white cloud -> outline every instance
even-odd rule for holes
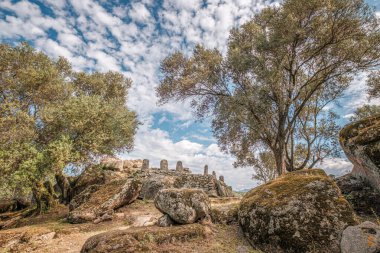
[[[341,158],[332,158],[328,159],[325,159],[319,166],[326,171],[326,172],[329,176],[331,174],[337,176],[341,176],[348,173],[352,170],[353,165],[347,159]]]
[[[177,49],[189,54],[196,43],[201,43],[208,47],[215,47],[225,53],[229,30],[247,21],[259,10],[270,4],[275,4],[279,1],[261,0],[208,0],[206,6],[202,0],[183,0],[163,1],[163,5],[156,10],[157,1],[151,0],[133,1],[108,9],[100,2],[88,0],[41,0],[54,12],[54,18],[42,12],[38,5],[25,0],[17,2],[2,0],[0,4],[0,11],[7,10],[12,15],[4,14],[0,21],[0,39],[17,41],[26,40],[31,41],[39,49],[53,57],[64,56],[70,60],[76,70],[98,70],[102,71],[113,70],[121,71],[134,81],[128,97],[128,105],[138,113],[140,119],[144,124],[137,133],[135,150],[126,156],[136,158],[149,158],[157,167],[161,159],[168,159],[172,168],[177,160],[181,160],[195,172],[201,173],[204,164],[208,164],[211,170],[224,175],[226,182],[233,185],[236,189],[249,188],[256,184],[251,178],[252,171],[246,168],[236,169],[232,168],[233,158],[221,152],[208,132],[196,131],[187,133],[182,141],[173,141],[167,131],[152,128],[152,114],[160,112],[175,115],[169,124],[175,124],[178,129],[188,128],[193,123],[193,116],[188,102],[170,103],[161,107],[157,106],[157,99],[155,95],[155,89],[159,83],[159,66],[162,59]],[[356,92],[361,99],[351,101],[362,105],[366,98],[362,96],[363,92],[357,85],[350,92]],[[348,165],[343,160],[336,163],[329,163],[330,168]],[[54,30],[57,34],[56,39],[49,37],[49,31]],[[164,117],[157,121],[160,125],[168,120]],[[196,142],[212,141],[208,146]],[[352,113],[347,107],[345,114]],[[201,127],[210,127],[208,122]]]

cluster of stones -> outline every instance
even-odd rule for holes
[[[185,167],[183,167],[183,165],[182,161],[177,161],[175,170],[176,172],[185,173],[191,173],[190,169]],[[159,169],[163,171],[169,171],[168,162],[168,161],[164,159],[160,161],[160,167]],[[150,168],[148,159],[144,159],[142,163],[141,171],[148,171]],[[206,176],[208,176],[208,165],[205,165],[204,167],[204,171],[203,175]],[[212,175],[216,180],[217,176],[215,171],[212,171]],[[219,178],[220,181],[224,182],[224,176],[220,175]]]
[[[169,169],[167,160],[161,160],[160,164],[160,168],[150,168],[148,159],[144,159],[142,163],[141,172],[148,178],[144,184],[142,193],[140,197],[145,199],[153,199],[159,189],[170,188],[192,188],[204,190],[209,197],[233,197],[234,195],[231,187],[225,184],[223,176],[219,176],[219,180],[217,179],[216,172],[212,170],[212,175],[208,174],[208,165],[204,165],[204,174],[192,174],[190,169],[183,167],[183,163],[180,161],[177,162],[175,170],[171,170]]]

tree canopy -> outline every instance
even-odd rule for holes
[[[1,184],[9,190],[19,190],[20,185],[31,188],[38,202],[37,195],[41,195],[40,185],[49,176],[63,173],[63,169],[69,165],[73,167],[91,162],[104,155],[113,155],[118,152],[131,150],[138,122],[135,113],[125,106],[128,89],[131,85],[131,80],[116,72],[98,73],[87,73],[74,71],[68,61],[63,58],[54,60],[24,43],[15,47],[5,44],[0,44],[0,164]]]
[[[285,0],[280,6],[265,8],[251,20],[240,27],[231,29],[226,56],[216,49],[207,49],[198,44],[190,56],[186,56],[181,52],[176,52],[169,56],[162,62],[161,69],[163,77],[157,91],[161,102],[190,100],[195,113],[201,119],[210,116],[212,120],[212,128],[222,150],[230,153],[237,158],[237,165],[254,165],[256,148],[266,148],[272,152],[276,163],[277,173],[311,167],[326,157],[337,154],[338,143],[336,139],[338,128],[334,120],[338,116],[325,109],[328,104],[340,97],[358,73],[374,70],[380,64],[380,33],[379,24],[373,10],[362,0]],[[378,85],[375,78],[371,87]]]

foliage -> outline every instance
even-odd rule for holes
[[[380,71],[374,71],[369,75],[368,86],[369,87],[368,92],[370,96],[370,98],[373,98],[380,97]]]
[[[350,118],[350,121],[353,122],[358,121],[365,118],[379,114],[380,114],[380,106],[378,105],[365,105],[363,106],[358,108],[354,111],[354,115]]]
[[[118,152],[132,149],[134,136],[138,124],[135,113],[126,108],[125,101],[131,81],[118,72],[96,73],[91,74],[74,71],[67,60],[63,58],[56,60],[51,59],[41,52],[36,51],[28,45],[24,43],[14,47],[4,44],[0,44],[0,172],[2,176],[1,184],[13,189],[21,185],[31,188],[38,195],[39,188],[46,178],[53,175],[62,173],[64,168],[69,164],[75,164],[79,165],[91,162],[103,155],[112,155]]]
[[[192,55],[188,57],[180,52],[175,52],[164,60],[161,67],[163,77],[157,91],[161,103],[190,99],[196,114],[200,119],[211,116],[213,130],[221,148],[237,158],[237,165],[253,165],[253,155],[258,148],[265,148],[271,150],[275,159],[278,175],[286,169],[290,171],[310,167],[327,156],[336,154],[337,140],[330,141],[336,134],[335,115],[323,109],[342,94],[350,84],[354,76],[379,65],[380,55],[380,32],[378,22],[372,9],[361,0],[286,0],[278,7],[269,7],[264,9],[251,20],[240,27],[231,30],[226,57],[216,49],[207,49],[197,44]],[[296,156],[297,151],[302,157]]]
[[[256,159],[253,164],[255,171],[252,177],[252,178],[263,182],[264,183],[266,183],[276,178],[277,176],[276,165],[275,160],[272,153],[269,151],[265,151],[259,153],[257,158]]]

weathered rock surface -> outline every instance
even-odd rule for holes
[[[145,199],[154,199],[156,195],[161,189],[174,188],[193,188],[202,189],[208,196],[213,197],[233,197],[234,195],[232,188],[225,183],[216,179],[212,175],[208,175],[192,174],[182,171],[165,170],[157,169],[148,169],[150,170],[141,171],[137,173],[142,179],[143,184],[141,193],[140,198]]]
[[[168,214],[164,214],[163,216],[158,219],[157,224],[160,227],[168,227],[175,224],[175,223],[170,217]]]
[[[380,215],[380,193],[376,190],[366,181],[361,178],[350,173],[341,177],[335,179],[336,182],[342,193],[352,206],[356,213],[363,215]]]
[[[203,190],[197,189],[164,189],[160,190],[155,199],[155,206],[163,213],[169,215],[171,219],[180,224],[190,224],[203,219],[209,217],[210,209],[210,203],[209,199],[207,195]]]
[[[373,223],[368,221],[356,226],[350,226],[345,229],[342,236],[341,247],[341,253],[376,253],[380,251],[380,227]]]
[[[96,235],[88,239],[83,246],[80,253],[113,253],[158,252],[171,252],[166,250],[157,250],[161,244],[166,244],[174,242],[183,242],[198,238],[205,238],[207,233],[203,226],[199,224],[190,224],[190,225],[167,227],[137,228],[133,230],[117,230]]]
[[[71,198],[73,198],[80,193],[90,186],[95,185],[100,185],[105,184],[112,181],[120,179],[120,175],[111,169],[106,168],[101,166],[93,166],[86,168],[86,170],[73,181],[70,192]]]
[[[220,206],[216,206],[211,208],[210,214],[212,222],[218,224],[222,224],[227,225],[235,223],[239,222],[238,221],[238,213],[239,205],[235,203],[232,203],[234,204]]]
[[[340,133],[340,143],[348,159],[353,163],[354,167],[352,173],[353,175],[358,176],[366,180],[376,189],[380,191],[380,115],[371,117],[349,124],[342,129]]]
[[[115,181],[102,185],[94,185],[89,187],[73,198],[70,204],[70,212],[68,216],[68,221],[72,223],[80,223],[88,221],[94,221],[98,222],[109,219],[113,213],[114,210],[124,205],[130,204],[132,202],[139,196],[142,183],[137,179],[129,179],[127,180],[121,180]]]
[[[273,181],[252,190],[243,197],[239,210],[239,222],[247,238],[256,246],[266,252],[308,252],[331,253],[340,252],[340,244],[341,234],[346,226],[356,224],[355,216],[349,204],[340,193],[339,187],[321,170],[314,169],[289,173]]]

